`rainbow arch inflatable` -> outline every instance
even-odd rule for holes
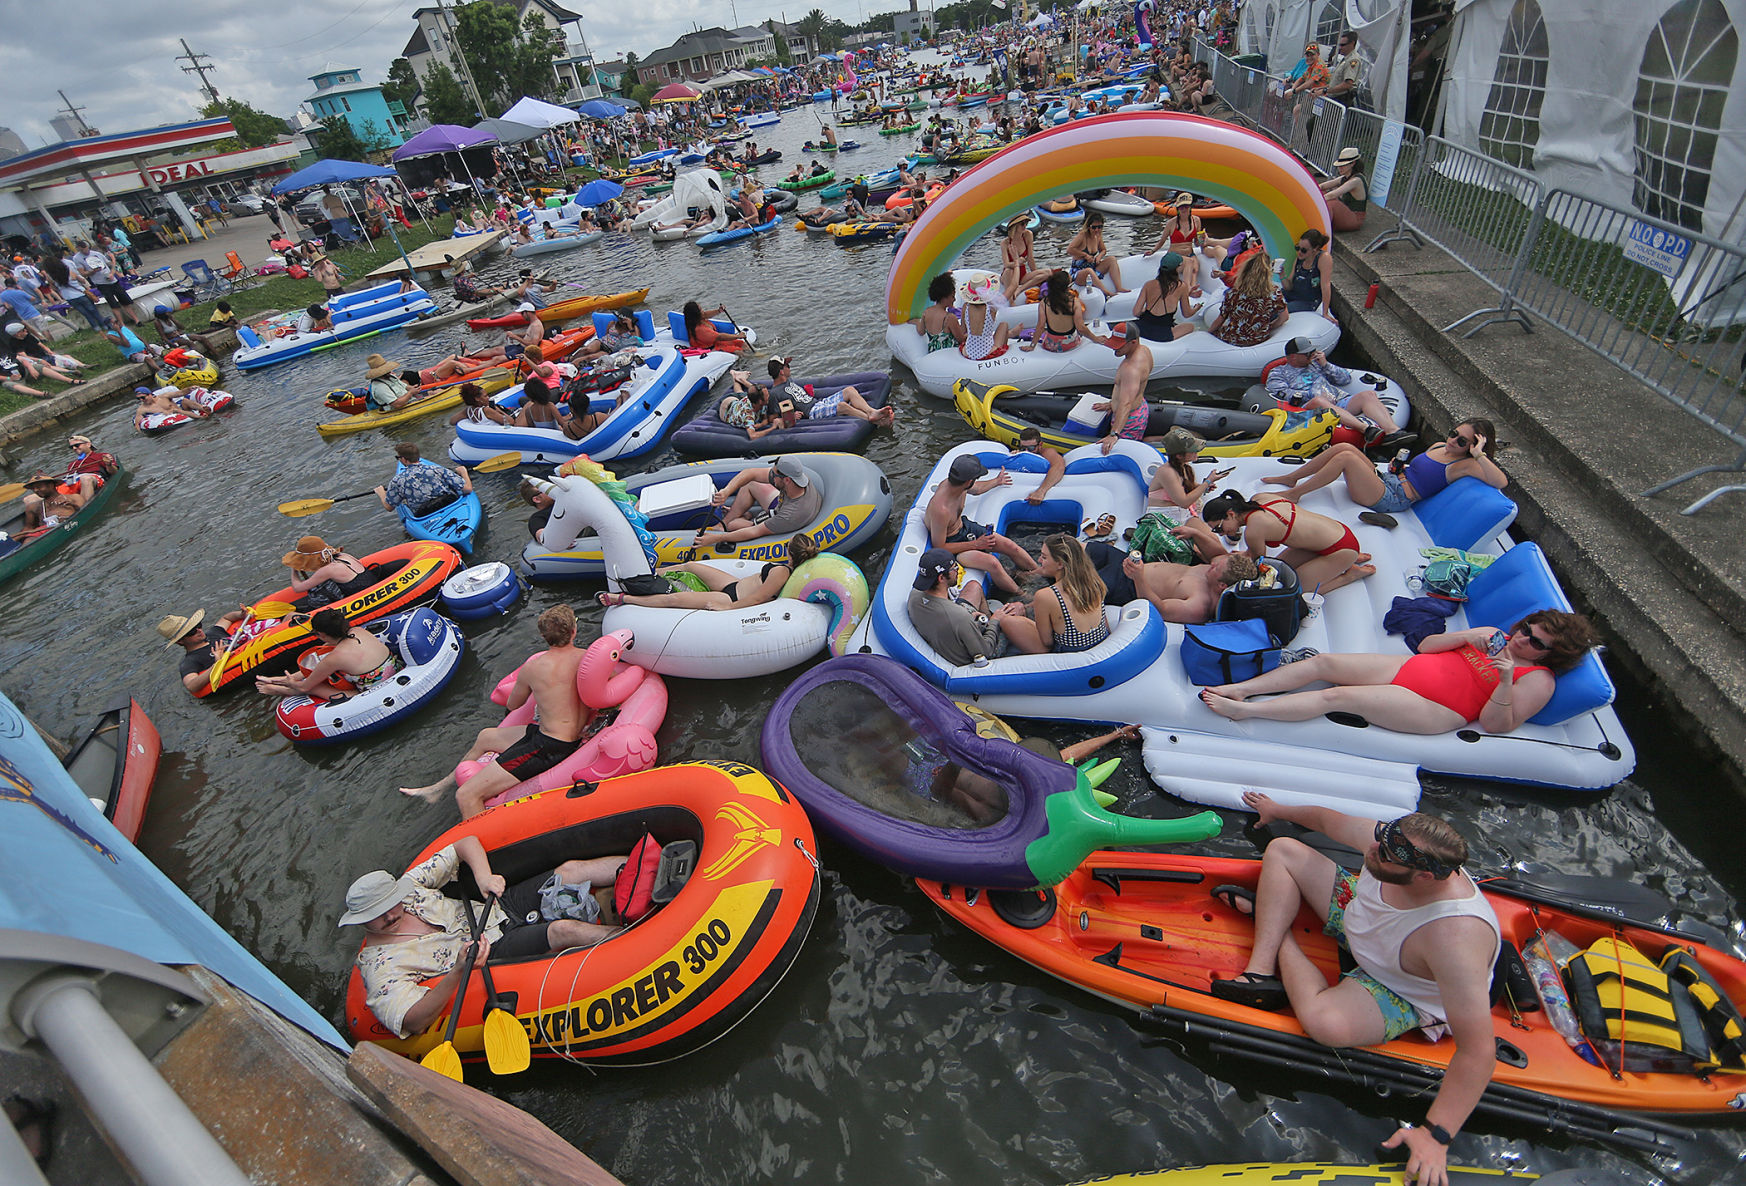
[[[1186,189],[1222,201],[1238,211],[1258,233],[1272,257],[1289,257],[1289,247],[1307,227],[1331,233],[1326,208],[1314,179],[1289,152],[1264,136],[1226,123],[1175,112],[1108,114],[1074,121],[1029,137],[977,165],[946,190],[907,233],[894,258],[887,289],[888,322],[896,326],[919,316],[927,304],[925,292],[929,279],[953,266],[976,238],[1001,221],[1046,199],[1085,189],[1139,185]]]

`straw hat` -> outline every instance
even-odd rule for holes
[[[312,572],[320,568],[344,550],[329,544],[319,536],[310,535],[299,538],[295,550],[284,554],[281,564],[303,573]]]
[[[1342,149],[1336,159],[1336,164],[1354,164],[1362,159],[1362,154],[1360,149],[1354,146],[1347,146]]]
[[[196,609],[193,613],[185,616],[167,615],[156,626],[158,633],[166,639],[166,649],[176,646],[183,637],[200,625],[203,620],[204,613],[203,609]]]
[[[339,919],[337,926],[357,925],[368,922],[382,915],[405,899],[414,885],[410,876],[395,877],[383,870],[375,870],[361,876],[349,887],[345,899],[347,910]]]
[[[383,377],[399,369],[401,364],[397,361],[388,360],[382,355],[378,353],[371,353],[366,360],[366,377],[372,380]]]
[[[984,292],[973,289],[968,291],[964,302],[966,306],[985,306],[989,303]]]
[[[27,489],[40,484],[58,485],[59,479],[40,470],[22,483]]]

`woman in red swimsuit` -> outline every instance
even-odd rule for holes
[[[1586,617],[1557,610],[1540,610],[1517,622],[1500,653],[1490,657],[1484,651],[1495,629],[1481,627],[1426,637],[1416,655],[1322,654],[1279,667],[1253,680],[1202,689],[1201,698],[1210,710],[1231,720],[1305,721],[1336,711],[1359,714],[1375,725],[1398,732],[1427,735],[1448,732],[1476,722],[1489,733],[1508,733],[1545,707],[1555,688],[1554,674],[1568,669],[1599,641]],[[1291,693],[1258,703],[1249,698],[1274,693]],[[1333,687],[1310,691],[1296,691],[1318,681]]]
[[[1278,558],[1295,570],[1304,589],[1327,593],[1375,573],[1349,526],[1336,520],[1304,509],[1284,496],[1258,493],[1251,499],[1229,490],[1204,504],[1202,514],[1206,524],[1229,540],[1245,542],[1249,556],[1259,560],[1272,548],[1284,548]]]

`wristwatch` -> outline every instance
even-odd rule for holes
[[[1424,1129],[1440,1144],[1446,1147],[1452,1143],[1453,1135],[1443,1127],[1427,1118],[1423,1123]]]

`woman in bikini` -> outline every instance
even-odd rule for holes
[[[1473,418],[1458,424],[1447,440],[1412,458],[1400,474],[1381,470],[1360,450],[1348,443],[1338,443],[1295,471],[1263,477],[1265,483],[1286,487],[1281,496],[1297,500],[1342,478],[1348,495],[1353,501],[1372,509],[1366,515],[1383,516],[1411,509],[1419,500],[1431,497],[1459,478],[1472,476],[1501,491],[1509,480],[1493,458],[1495,427],[1487,418]]]
[[[294,550],[284,555],[281,562],[294,572],[290,587],[301,596],[298,608],[307,609],[328,604],[370,586],[373,582],[367,566],[340,547],[328,544],[319,536],[300,537]]]
[[[297,674],[257,677],[256,689],[263,694],[277,696],[304,695],[319,700],[343,697],[369,688],[395,674],[400,667],[383,641],[364,627],[351,625],[340,610],[329,608],[316,613],[310,620],[310,627],[325,649],[311,652],[319,660]]]
[[[1156,511],[1179,529],[1176,533],[1189,539],[1202,560],[1208,561],[1227,551],[1215,533],[1200,516],[1201,501],[1212,496],[1220,481],[1231,474],[1231,469],[1214,470],[1204,481],[1197,478],[1194,466],[1204,442],[1198,435],[1178,425],[1167,431],[1157,447],[1164,456],[1164,463],[1155,469],[1149,484],[1147,503],[1148,511]]]
[[[933,304],[912,322],[927,342],[928,354],[965,345],[966,337],[965,327],[950,307],[956,294],[956,282],[950,272],[941,272],[929,282],[928,295]]]
[[[1334,519],[1302,509],[1296,503],[1277,495],[1257,494],[1252,500],[1235,491],[1228,491],[1204,503],[1202,513],[1208,525],[1232,542],[1244,542],[1249,555],[1259,561],[1271,548],[1284,548],[1278,558],[1295,569],[1303,588],[1327,593],[1376,573],[1349,526]]]
[[[1070,242],[1067,249],[1069,261],[1075,268],[1089,271],[1098,280],[1106,279],[1115,287],[1110,294],[1128,291],[1122,284],[1118,262],[1108,251],[1103,235],[1104,219],[1100,212],[1092,212],[1086,216],[1080,229]],[[1093,283],[1083,278],[1082,273],[1081,283]]]
[[[1026,224],[1030,217],[1028,211],[1012,215],[1008,222],[1002,248],[1001,280],[1008,304],[1016,303],[1019,293],[1034,284],[1041,282],[1049,276],[1049,270],[1039,268],[1034,257],[1034,238]]]
[[[552,388],[546,381],[537,376],[530,376],[523,386],[523,401],[512,422],[517,427],[552,429],[569,433],[571,419],[554,401]],[[580,439],[578,435],[572,435],[572,439]]]
[[[788,540],[786,558],[764,564],[757,575],[739,577],[707,563],[693,561],[662,569],[660,575],[686,574],[692,579],[683,583],[691,587],[700,582],[705,588],[678,588],[669,594],[639,595],[603,592],[596,596],[602,607],[621,605],[683,609],[724,610],[756,606],[775,600],[797,567],[820,554],[818,544],[806,533],[797,533]]]
[[[1201,219],[1193,211],[1193,195],[1185,190],[1175,196],[1171,221],[1166,232],[1154,246],[1151,253],[1154,254],[1167,248],[1186,257],[1193,257],[1197,251],[1213,260],[1215,269],[1224,261],[1231,243],[1231,239],[1214,239],[1207,236]]]
[[[1582,616],[1557,610],[1543,610],[1528,615],[1507,631],[1486,626],[1426,637],[1416,655],[1324,654],[1309,657],[1247,681],[1202,689],[1201,698],[1210,710],[1231,720],[1307,721],[1332,712],[1356,713],[1383,729],[1419,735],[1441,734],[1475,723],[1493,735],[1511,732],[1542,710],[1555,690],[1554,675],[1572,667],[1600,641],[1590,622]],[[1334,686],[1309,692],[1296,690],[1318,681]],[[1490,653],[1497,634],[1506,634],[1501,651]],[[1263,702],[1251,697],[1288,692]]]
[[[1188,262],[1175,251],[1168,251],[1160,258],[1156,277],[1146,282],[1135,299],[1134,319],[1141,336],[1149,341],[1168,342],[1195,332],[1196,327],[1191,320],[1201,312],[1201,306],[1192,303],[1189,295],[1193,284],[1183,276]]]
[[[1103,605],[1108,589],[1078,540],[1062,532],[1047,537],[1039,554],[1038,569],[1054,581],[1034,596],[1031,611],[1035,618],[1027,617],[1024,603],[1015,600],[1003,607],[995,620],[1015,651],[1030,654],[1083,652],[1097,646],[1110,636]]]
[[[1085,323],[1083,303],[1076,293],[1066,272],[1057,268],[1042,282],[1043,298],[1039,303],[1033,342],[1025,344],[1022,349],[1028,351],[1040,346],[1048,352],[1063,353],[1076,347],[1083,338],[1093,336]]]

